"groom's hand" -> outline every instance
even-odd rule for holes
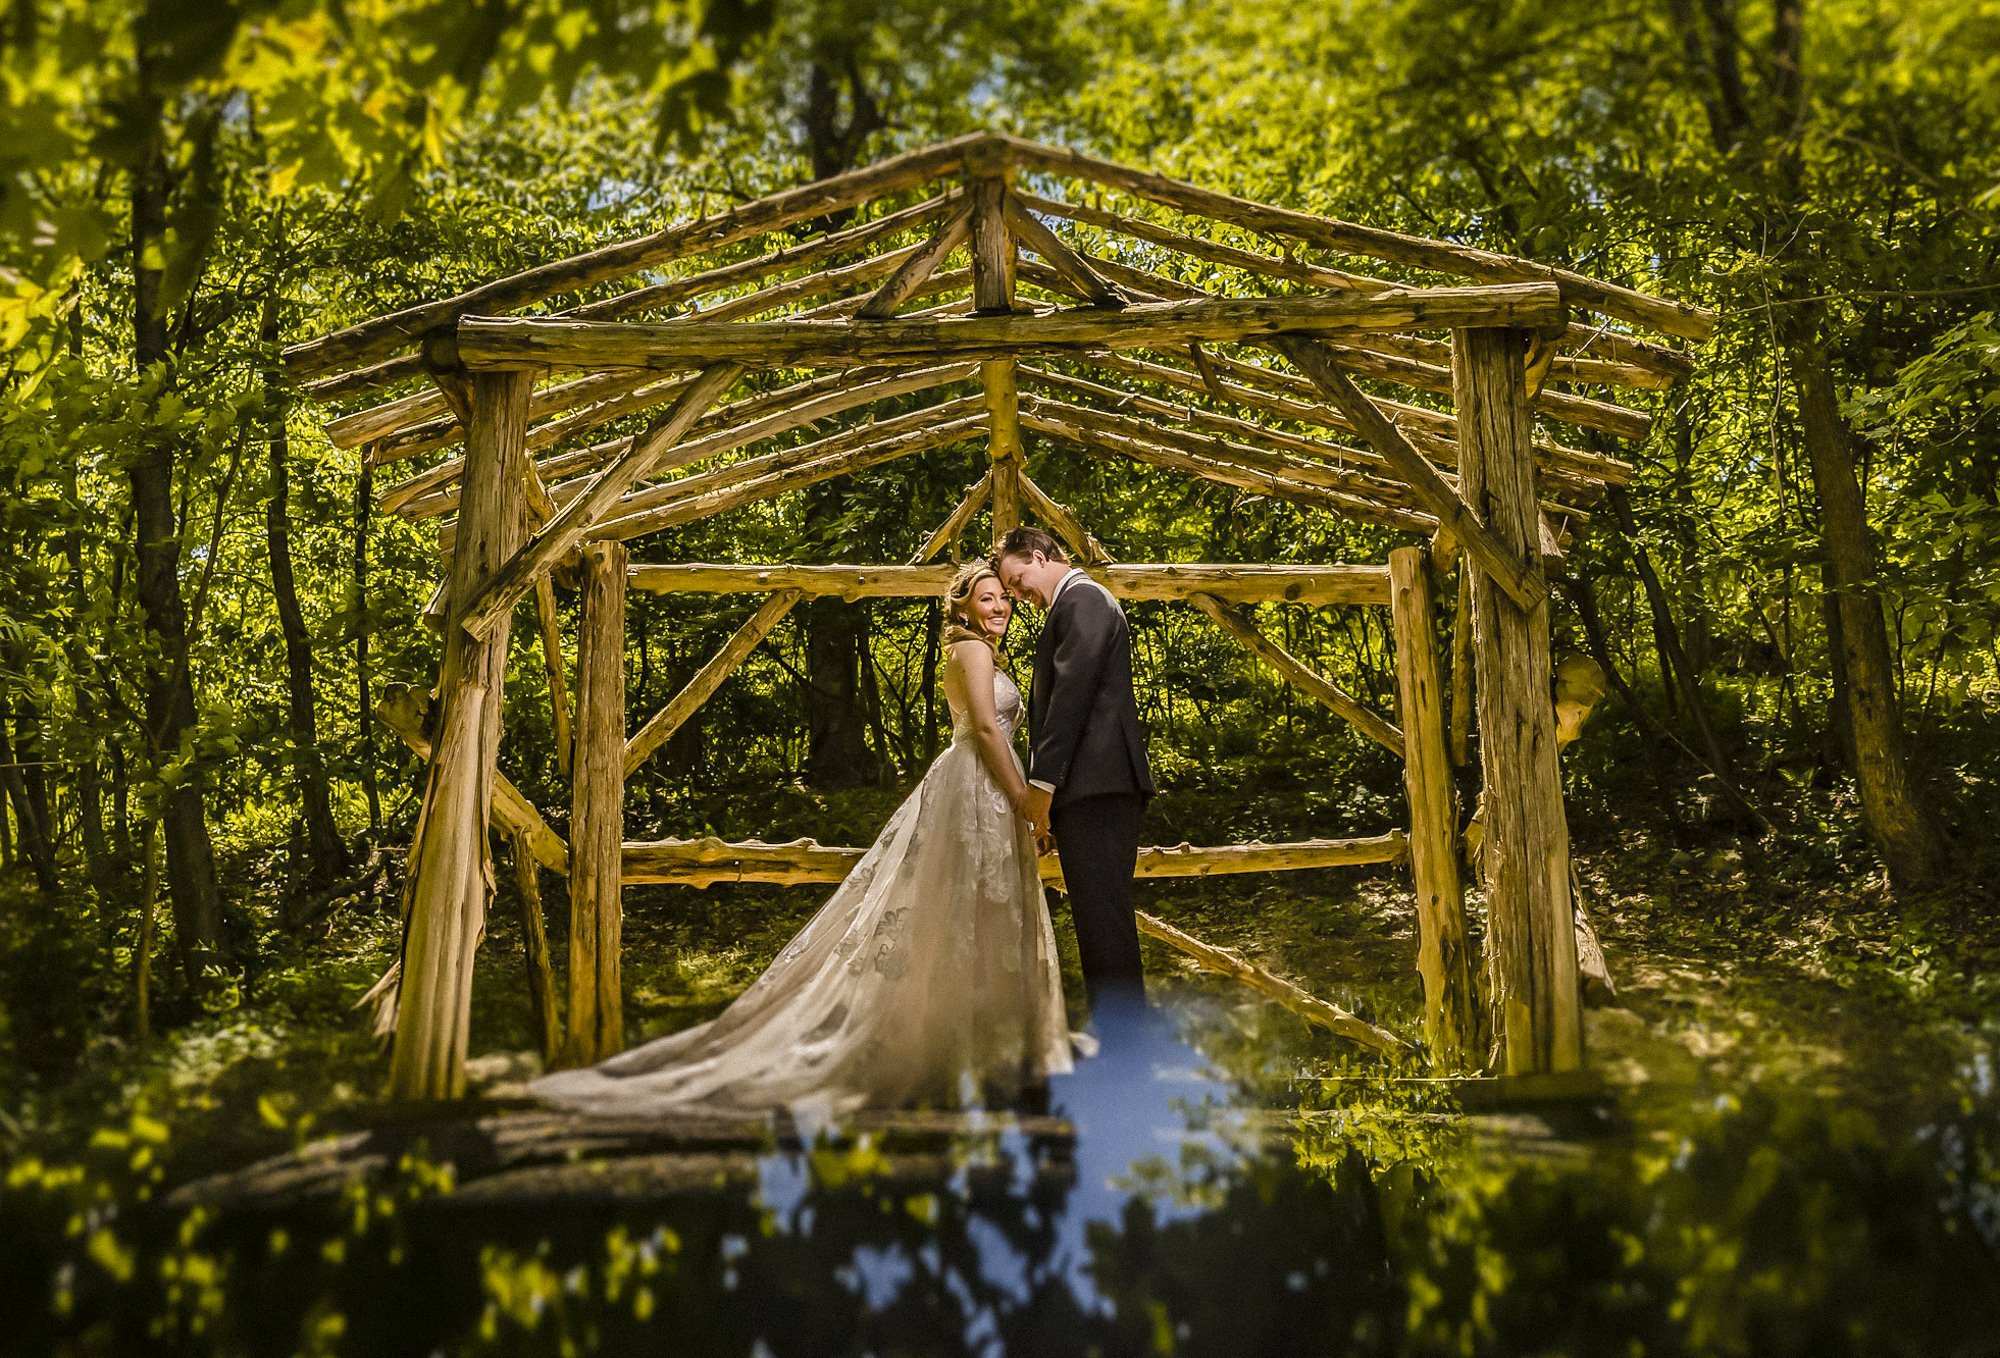
[[[1052,793],[1048,790],[1030,785],[1022,801],[1021,812],[1028,821],[1041,851],[1046,855],[1053,840],[1049,821]]]

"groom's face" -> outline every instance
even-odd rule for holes
[[[1034,584],[1047,560],[1040,552],[1017,554],[1000,557],[996,572],[1007,593],[1015,600],[1034,604],[1037,608],[1046,608],[1047,600]]]

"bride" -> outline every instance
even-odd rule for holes
[[[549,1103],[587,1113],[642,1115],[665,1110],[849,1112],[861,1107],[967,1106],[1012,1095],[1072,1066],[1053,932],[1042,900],[1035,842],[1017,809],[1028,790],[1011,739],[1024,713],[1021,693],[996,660],[1013,608],[989,562],[977,561],[959,572],[947,594],[945,691],[953,719],[953,739],[846,879],[761,976],[713,1021],[630,1050],[590,1068],[558,1072],[534,1082],[530,1092]]]

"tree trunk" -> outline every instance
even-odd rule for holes
[[[185,608],[180,585],[181,538],[173,494],[175,451],[172,436],[149,422],[140,432],[141,446],[128,466],[133,508],[137,594],[156,648],[149,661],[145,700],[148,745],[164,785],[159,817],[165,840],[168,891],[184,968],[197,987],[206,967],[218,960],[223,939],[223,919],[202,792],[191,747],[197,726]],[[161,393],[173,383],[167,319],[160,306],[169,186],[161,111],[153,109],[146,129],[149,142],[131,179],[131,243],[134,278],[134,372],[140,383],[157,382]]]
[[[332,813],[330,781],[318,741],[310,636],[297,595],[289,537],[289,437],[286,422],[289,403],[282,375],[275,365],[266,371],[265,388],[269,426],[269,482],[266,512],[266,532],[270,571],[285,650],[290,737],[306,838],[306,865],[298,883],[300,897],[308,897],[348,875],[350,859]],[[266,300],[260,335],[265,345],[275,345],[279,335],[279,310],[275,293]]]
[[[1820,508],[1822,542],[1825,550],[1824,584],[1837,618],[1836,652],[1846,677],[1846,713],[1864,825],[1898,888],[1918,888],[1934,882],[1945,865],[1943,840],[1910,780],[1891,654],[1881,602],[1875,588],[1876,557],[1856,469],[1854,438],[1839,410],[1831,369],[1819,345],[1814,315],[1788,317],[1782,335],[1798,391],[1803,440]]]
[[[66,489],[73,519],[64,541],[72,610],[72,625],[68,647],[74,694],[77,733],[74,739],[74,771],[80,832],[87,874],[100,901],[111,899],[118,882],[106,837],[102,764],[103,738],[96,700],[88,590],[83,551],[85,533],[75,459],[70,459],[66,471]],[[70,319],[68,343],[70,358],[80,364],[83,354],[83,308],[80,296]]]
[[[862,702],[861,671],[866,618],[858,607],[830,597],[808,601],[799,611],[805,635],[807,750],[804,773],[811,784],[829,789],[870,785],[879,771],[866,738],[867,716]],[[866,137],[883,125],[879,111],[851,59],[829,45],[816,52],[808,72],[808,92],[799,118],[814,178],[822,179],[853,168]],[[819,548],[836,549],[835,533],[842,514],[843,484],[837,481],[808,489],[804,509],[805,538]],[[842,120],[842,85],[847,91],[847,117]],[[830,216],[821,226],[835,229],[841,222]]]
[[[46,817],[46,803],[38,807],[27,775],[38,757],[32,736],[20,735],[19,717],[15,715],[0,723],[0,781],[14,810],[21,854],[27,858],[41,892],[50,897],[59,894],[61,885]]]
[[[360,777],[369,813],[371,835],[379,835],[383,823],[376,770],[371,689],[370,624],[368,612],[368,534],[373,501],[373,477],[366,450],[354,493],[354,533],[349,613],[354,634],[357,710],[357,740]]]

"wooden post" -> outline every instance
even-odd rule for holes
[[[502,615],[484,638],[476,638],[459,627],[447,627],[439,691],[442,713],[432,752],[418,834],[410,856],[412,877],[398,993],[398,1018],[390,1072],[391,1097],[410,1100],[458,1097],[464,1093],[473,956],[480,939],[492,880],[487,825],[496,771],[510,620]],[[524,371],[473,374],[465,476],[457,543],[450,570],[449,597],[453,614],[480,593],[526,537],[522,471],[532,375]]]
[[[1428,556],[1422,547],[1404,547],[1390,552],[1391,598],[1405,763],[1404,782],[1411,815],[1410,846],[1418,919],[1418,966],[1425,994],[1425,1030],[1434,1063],[1445,1069],[1465,1069],[1473,1055],[1474,1033],[1470,953],[1456,850],[1457,822],[1453,779],[1446,748],[1439,667],[1435,644],[1433,591]]]
[[[518,902],[531,1007],[545,1067],[553,1067],[561,1050],[561,1025],[555,995],[539,881],[539,869],[528,835],[516,832],[511,838],[511,858],[516,878]]]
[[[580,572],[581,614],[577,663],[578,687],[573,766],[570,897],[571,906],[566,1063],[584,1066],[623,1049],[622,993],[620,984],[625,702],[624,670],[625,608],[628,568],[626,549],[619,543],[594,543],[583,548]]]
[[[1525,364],[1530,335],[1519,329],[1483,328],[1454,331],[1454,392],[1461,434],[1461,490],[1492,540],[1504,549],[1540,601],[1524,610],[1473,559],[1474,644],[1485,816],[1483,848],[1489,912],[1488,955],[1494,1030],[1506,1074],[1574,1070],[1582,1063],[1582,1037],[1577,960],[1568,878],[1569,858],[1551,691],[1550,627],[1541,555]]]
[[[1020,478],[1023,448],[1020,429],[1017,360],[1011,357],[982,361],[981,374],[989,422],[989,448],[993,470],[992,493],[992,530],[996,550],[1002,537],[1021,522]],[[975,310],[980,313],[1011,313],[1014,303],[1016,246],[1005,218],[1006,183],[1001,174],[976,180],[973,185],[972,264]]]

